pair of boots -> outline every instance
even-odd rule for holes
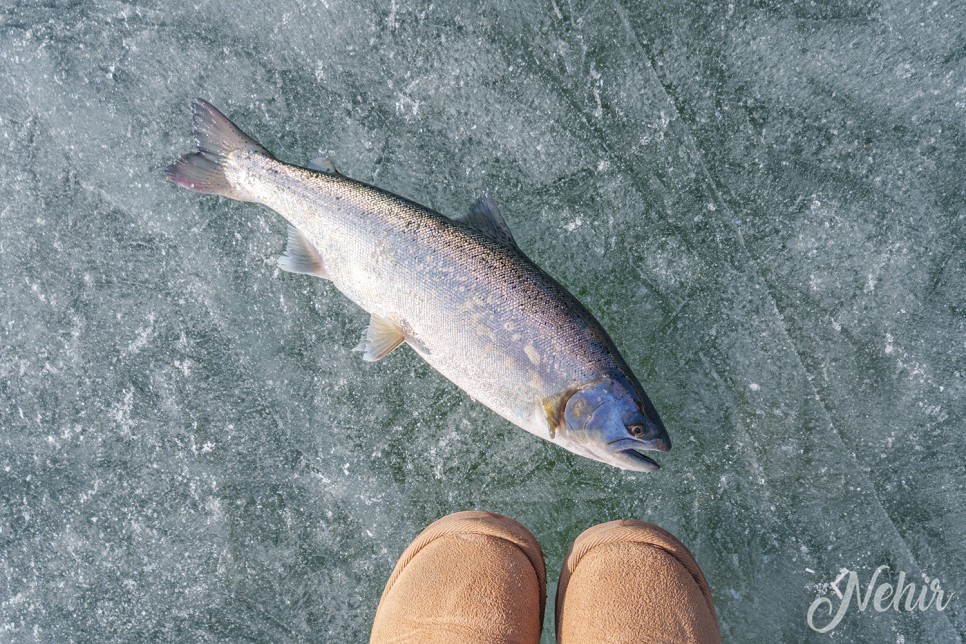
[[[498,514],[473,511],[451,514],[429,525],[403,552],[385,588],[372,626],[371,643],[406,642],[459,644],[472,642],[539,643],[546,599],[546,574],[542,550],[532,533],[520,523]],[[721,642],[709,586],[689,550],[673,536],[659,527],[639,521],[612,521],[586,530],[573,542],[561,569],[556,600],[556,638],[559,643],[610,642]]]

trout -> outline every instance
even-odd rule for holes
[[[520,250],[493,199],[483,194],[464,215],[450,218],[405,198],[340,174],[329,160],[316,160],[303,167],[284,163],[243,132],[207,101],[196,99],[191,103],[197,151],[184,156],[166,169],[167,178],[187,190],[265,205],[282,216],[289,224],[287,245],[277,264],[282,270],[324,278],[372,317],[358,348],[366,361],[379,361],[404,343],[470,396],[517,426],[577,454],[627,470],[650,472],[660,467],[644,450],[668,451],[671,445],[666,429],[639,382],[601,325],[566,289],[537,266]]]

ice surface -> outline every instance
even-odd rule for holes
[[[0,625],[3,641],[358,641],[366,637],[379,594],[398,553],[426,523],[448,512],[478,507],[515,516],[536,532],[546,551],[552,584],[570,539],[594,523],[624,516],[652,520],[673,531],[693,550],[712,584],[726,642],[824,641],[804,621],[808,607],[846,567],[860,572],[864,584],[878,564],[939,581],[954,597],[944,612],[851,611],[829,638],[835,641],[953,642],[966,635],[966,464],[963,434],[966,367],[966,163],[966,12],[961,2],[671,3],[602,2],[341,2],[95,2],[7,3],[0,13]],[[368,317],[324,282],[279,271],[274,262],[286,243],[284,221],[262,208],[187,193],[164,181],[163,167],[191,147],[188,100],[207,97],[285,161],[330,156],[341,171],[456,215],[486,188],[500,205],[521,247],[583,300],[611,333],[663,415],[675,444],[656,475],[629,475],[565,452],[515,429],[453,387],[406,349],[372,365],[351,352]]]

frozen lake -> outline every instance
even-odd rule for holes
[[[131,3],[94,0],[0,7],[0,587],[0,641],[357,641],[366,639],[379,595],[399,552],[427,523],[451,511],[480,508],[513,516],[533,530],[546,551],[551,599],[563,555],[574,536],[595,523],[617,518],[648,519],[674,532],[692,549],[712,585],[725,641],[952,642],[966,637],[966,103],[966,7],[959,1],[789,3],[496,2],[482,9],[457,2],[265,2]],[[608,330],[660,411],[675,446],[654,475],[630,474],[575,456],[523,432],[471,400],[405,348],[372,365],[351,351],[369,318],[326,282],[279,271],[274,262],[285,246],[285,222],[265,208],[187,193],[164,180],[163,167],[191,149],[189,99],[209,99],[281,159],[298,164],[325,154],[345,173],[455,216],[486,189],[499,204],[521,248],[583,301]],[[944,611],[851,610],[829,636],[809,629],[807,610],[849,568],[864,584],[884,564],[884,579],[937,580],[952,597]],[[543,641],[553,641],[551,609]]]

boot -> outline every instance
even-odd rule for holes
[[[564,561],[558,585],[555,624],[558,644],[646,642],[676,643],[681,642],[720,643],[720,636],[709,586],[693,556],[683,544],[667,531],[646,522],[622,520],[598,525],[583,532],[574,542]]]
[[[386,586],[377,609],[371,634],[371,643],[397,643],[408,642],[454,644],[486,642],[535,644],[539,642],[546,599],[546,576],[542,551],[533,534],[516,521],[497,514],[472,511],[451,514],[431,524],[403,552]]]

